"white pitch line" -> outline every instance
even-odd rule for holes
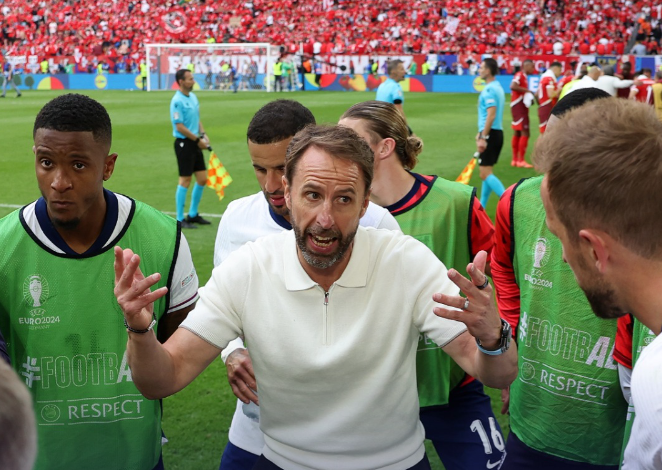
[[[8,204],[0,203],[0,208],[4,208],[17,209],[22,207],[25,205]],[[222,214],[204,213],[200,213],[201,216],[206,217],[216,218],[220,218],[224,215]],[[164,213],[171,216],[176,216],[176,212],[165,211],[161,211]]]

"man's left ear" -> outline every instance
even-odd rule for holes
[[[116,160],[118,156],[115,152],[114,154],[109,155],[105,158],[104,165],[103,180],[105,181],[109,180],[112,175],[114,171]]]
[[[608,266],[610,259],[610,244],[613,240],[603,232],[591,229],[584,229],[579,232],[580,239],[584,241],[589,251],[589,255],[596,268],[600,273],[604,273]]]

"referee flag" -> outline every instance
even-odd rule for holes
[[[233,181],[230,175],[223,165],[214,151],[211,151],[210,154],[208,170],[207,186],[213,188],[217,194],[220,200],[222,200],[224,196],[224,189]]]
[[[472,175],[476,165],[479,154],[476,152],[470,161],[465,167],[455,181],[464,184],[469,184]]]

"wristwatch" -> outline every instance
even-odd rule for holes
[[[482,134],[480,134],[479,137],[479,139],[485,140],[485,141],[489,140],[489,135],[486,136]]]
[[[504,353],[509,349],[512,337],[512,330],[510,325],[506,320],[501,319],[502,326],[501,329],[501,336],[499,344],[496,350],[488,350],[483,348],[478,338],[476,338],[476,343],[479,350],[483,353],[492,356],[500,355]]]

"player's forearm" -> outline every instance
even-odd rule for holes
[[[476,350],[474,363],[475,365],[475,377],[485,385],[489,387],[502,389],[507,387],[517,378],[518,368],[517,347],[514,341],[512,341],[509,350],[502,354],[497,356],[491,356]]]
[[[442,348],[466,373],[476,378],[489,387],[498,388],[505,388],[510,385],[517,375],[517,354],[516,345],[511,341],[509,350],[500,355],[490,356],[480,351],[476,343],[476,338],[467,330],[466,332]],[[489,351],[498,349],[501,339],[497,329],[489,338],[483,337],[481,341],[482,347]]]
[[[163,398],[177,392],[181,388],[176,388],[175,371],[174,361],[168,352],[158,341],[154,333],[139,334],[128,332],[129,337],[127,345],[127,356],[132,375],[133,382],[141,393],[148,399],[156,399]]]
[[[187,138],[194,141],[197,141],[198,137],[197,135],[192,132],[185,126],[181,123],[177,123],[176,126],[177,131],[183,135]]]

